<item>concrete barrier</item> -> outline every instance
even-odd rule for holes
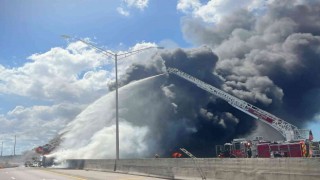
[[[18,164],[4,164],[0,163],[0,169],[6,168],[10,168],[17,167],[20,165]]]
[[[116,166],[116,161],[114,160],[104,160],[100,159],[98,160],[86,160],[85,163],[85,167],[84,169],[90,170],[94,170],[105,171],[112,172],[116,170],[115,168]]]
[[[171,179],[192,179],[196,180],[201,179],[201,171],[208,180],[256,180],[320,180],[320,158],[281,158],[267,159],[257,158],[247,159],[243,158],[231,159],[227,158],[223,159],[216,158],[196,159],[194,162],[191,158],[181,159],[174,159],[158,158],[156,159],[122,159],[117,161],[113,160],[67,160],[69,168],[76,169],[96,170],[103,171],[108,171],[149,176],[161,177]]]
[[[22,164],[21,156],[17,155],[18,156],[0,156],[0,168],[7,168],[16,167]]]

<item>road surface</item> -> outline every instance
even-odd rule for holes
[[[0,180],[161,180],[161,178],[148,177],[144,176],[137,176],[125,174],[103,172],[93,171],[77,170],[59,169],[32,168],[19,167],[15,168],[0,169]]]

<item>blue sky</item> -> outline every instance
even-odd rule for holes
[[[169,39],[177,43],[181,46],[189,46],[183,39],[180,29],[180,16],[176,9],[176,1],[151,1],[147,9],[141,10],[134,8],[130,9],[132,15],[127,17],[122,15],[117,12],[117,7],[121,4],[120,1],[88,0],[71,0],[67,1],[61,0],[54,1],[44,0],[30,0],[26,1],[12,0],[5,0],[0,2],[1,4],[0,19],[2,28],[0,30],[1,35],[0,54],[0,58],[8,64],[14,66],[16,62],[19,64],[24,63],[24,59],[34,53],[44,52],[53,47],[58,46],[64,46],[65,42],[60,37],[61,34],[67,34],[79,37],[88,37],[94,39],[98,44],[113,48],[119,48],[120,42],[126,48],[142,41],[155,42],[161,42],[162,40]],[[166,9],[161,11],[158,9]]]
[[[140,8],[134,4],[131,6],[124,1],[86,0],[57,0],[53,1],[49,0],[29,0],[25,1],[15,0],[2,0],[0,4],[0,57],[1,65],[9,70],[16,71],[34,62],[29,57],[35,54],[47,53],[51,48],[67,46],[67,42],[59,36],[66,34],[81,38],[89,38],[100,46],[116,51],[121,50],[125,50],[139,43],[147,42],[184,47],[190,47],[191,45],[184,41],[180,26],[181,13],[176,10],[177,1],[152,1],[148,2],[147,7]],[[0,112],[6,120],[6,130],[2,129],[0,140],[4,141],[4,154],[12,154],[13,134],[17,134],[18,143],[17,150],[18,153],[26,149],[30,149],[35,145],[41,145],[54,136],[60,128],[56,125],[51,129],[58,129],[52,133],[44,132],[36,135],[31,132],[24,132],[23,128],[14,128],[13,121],[20,121],[26,118],[16,114],[18,107],[22,107],[27,111],[35,111],[34,108],[46,108],[62,103],[46,96],[40,97],[26,93],[20,93],[14,90],[0,92],[0,99],[1,103]],[[117,9],[121,7],[131,15],[126,16],[119,13]],[[77,110],[72,109],[70,114],[78,114]],[[65,124],[70,120],[66,118],[60,123]],[[31,125],[24,127],[32,129]],[[50,123],[44,120],[43,124]],[[31,119],[30,124],[34,123]]]
[[[228,0],[224,5],[223,0],[217,0],[217,5],[212,9],[213,13],[206,7],[213,1],[181,0],[69,0],[0,0],[0,71],[3,77],[0,81],[0,121],[2,125],[0,129],[0,138],[4,143],[4,155],[12,154],[13,137],[17,134],[18,142],[18,153],[35,146],[44,144],[58,132],[90,103],[108,92],[107,83],[114,80],[113,71],[98,70],[102,66],[112,67],[112,62],[106,60],[102,55],[87,48],[83,44],[76,42],[69,44],[59,36],[66,34],[81,38],[89,38],[99,46],[115,51],[132,49],[150,45],[160,45],[169,48],[177,47],[186,48],[197,47],[198,45],[186,39],[181,27],[182,19],[186,17],[193,17],[205,24],[212,26],[220,21],[227,14],[240,7],[246,7],[258,12],[263,12],[262,0],[241,1],[234,3]],[[320,139],[319,122],[309,124],[316,139]],[[52,130],[46,132],[43,126]],[[76,78],[80,74],[86,78]],[[119,9],[123,10],[122,15]]]

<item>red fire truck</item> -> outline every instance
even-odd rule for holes
[[[259,137],[254,140],[250,141],[245,139],[236,139],[229,143],[224,144],[224,146],[218,145],[216,147],[216,152],[218,157],[244,158],[257,157],[261,158],[280,157],[307,157],[318,156],[313,152],[318,152],[319,147],[315,149],[314,143],[307,140],[296,141],[292,141],[286,142],[287,141],[277,142],[266,141]]]
[[[301,142],[277,142],[267,143],[257,144],[257,157],[265,158],[276,157],[308,157],[309,155],[309,146],[303,141],[299,141]]]
[[[243,139],[235,139],[230,143],[226,143],[222,146],[223,145],[217,145],[216,148],[216,154],[220,157],[241,158],[252,157],[252,152],[251,145],[252,147],[251,141],[250,141]]]

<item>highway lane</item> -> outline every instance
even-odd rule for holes
[[[144,176],[138,176],[125,174],[94,171],[77,170],[59,169],[32,168],[19,167],[15,168],[0,169],[0,180],[161,180],[161,178],[148,177]]]
[[[77,179],[77,177],[70,177],[52,173],[38,169],[30,168],[23,168],[19,167],[21,168],[11,168],[1,169],[0,172],[0,180],[66,180]]]

